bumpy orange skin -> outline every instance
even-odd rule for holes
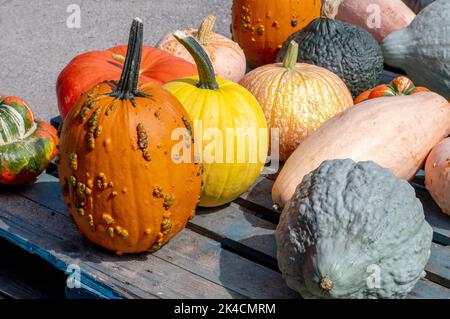
[[[275,62],[276,56],[284,41],[293,33],[301,29],[320,16],[321,1],[319,0],[252,0],[234,0],[232,11],[232,30],[233,38],[240,46],[244,50],[248,63],[255,67]]]
[[[105,94],[110,93],[115,87],[115,83],[102,83],[83,95],[69,113],[63,124],[60,141],[60,154],[58,170],[65,200],[79,230],[89,239],[100,246],[119,253],[133,253],[157,250],[173,236],[184,228],[188,220],[193,217],[195,208],[200,196],[201,184],[201,164],[194,164],[194,147],[190,151],[191,163],[177,163],[172,160],[172,148],[181,141],[188,144],[193,143],[192,136],[186,133],[186,139],[170,140],[173,130],[193,125],[186,112],[176,98],[155,83],[147,83],[139,87],[140,92],[147,93],[149,97],[136,97],[134,106],[131,100],[118,100]]]
[[[280,160],[286,161],[304,139],[318,129],[324,122],[353,105],[352,96],[345,84],[338,76],[326,69],[312,65],[297,63],[292,70],[288,70],[280,63],[260,67],[247,74],[239,83],[255,96],[264,112],[269,129],[279,129],[280,137],[279,142]]]

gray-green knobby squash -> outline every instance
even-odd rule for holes
[[[283,211],[276,233],[278,264],[289,287],[297,291],[305,298],[404,298],[424,274],[424,268],[429,258],[432,239],[432,229],[425,220],[422,206],[409,183],[396,177],[391,171],[371,162],[356,163],[351,160],[333,160],[324,162],[320,167],[306,176]]]
[[[426,87],[450,99],[450,1],[446,0],[439,0],[434,2],[421,11],[408,27],[395,32],[386,37],[382,46],[385,62],[389,65],[405,70],[409,78],[417,85]]]

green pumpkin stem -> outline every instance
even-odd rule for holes
[[[288,49],[283,61],[283,67],[287,69],[289,71],[293,69],[296,66],[298,57],[299,47],[296,41],[291,41],[289,45]]]
[[[116,89],[110,94],[119,100],[130,99],[134,100],[135,97],[146,97],[147,95],[139,91],[138,88],[139,73],[141,64],[143,40],[143,21],[139,18],[134,18],[130,31],[129,41],[124,65],[120,80]]]
[[[212,15],[211,15],[204,18],[199,28],[196,37],[198,41],[199,41],[201,45],[206,46],[209,44],[211,38],[211,34],[214,27],[216,21],[216,17]]]
[[[219,89],[219,86],[216,80],[215,74],[213,66],[209,57],[198,41],[194,37],[185,35],[182,31],[175,31],[174,36],[187,50],[192,56],[197,66],[199,75],[199,82],[197,85],[198,88],[204,89],[215,90]]]

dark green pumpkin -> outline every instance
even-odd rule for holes
[[[56,146],[58,143],[57,131],[49,124],[40,120],[35,120],[31,109],[26,102],[16,97],[12,97],[0,96],[0,184],[26,184],[34,181],[39,174],[45,169],[57,153]]]
[[[299,49],[298,62],[308,63],[323,67],[337,74],[346,84],[354,97],[367,90],[376,86],[379,82],[384,68],[382,52],[380,46],[370,33],[360,27],[343,22],[338,20],[334,20],[337,10],[342,0],[324,0],[322,7],[322,17],[314,20],[306,27],[290,36],[286,41],[279,53],[278,58],[279,62],[283,60],[289,45],[294,39],[299,45]]]

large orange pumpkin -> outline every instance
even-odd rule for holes
[[[119,253],[131,253],[157,250],[184,227],[193,214],[200,195],[201,185],[201,165],[194,162],[194,147],[187,148],[194,143],[191,130],[192,124],[188,115],[177,99],[158,84],[151,82],[138,86],[138,75],[142,50],[143,24],[137,17],[133,22],[125,65],[119,82],[106,82],[96,86],[81,97],[65,119],[61,133],[58,171],[65,200],[76,225],[87,238],[101,246]],[[174,130],[183,130],[181,140],[171,140]]]
[[[93,51],[84,53],[74,58],[63,70],[58,77],[56,87],[58,102],[58,107],[61,115],[65,117],[81,95],[96,85],[105,81],[118,81],[120,78],[127,50],[127,46],[118,46],[102,51]],[[141,67],[139,71],[140,76],[139,80],[141,84],[152,81],[162,84],[183,77],[192,76],[197,74],[195,65],[161,50],[148,46],[143,46]]]
[[[275,62],[276,56],[278,51],[287,38],[293,33],[301,29],[320,16],[321,0],[234,0],[232,11],[232,32],[234,40],[241,46],[245,53],[249,64],[255,67],[266,64]]]

